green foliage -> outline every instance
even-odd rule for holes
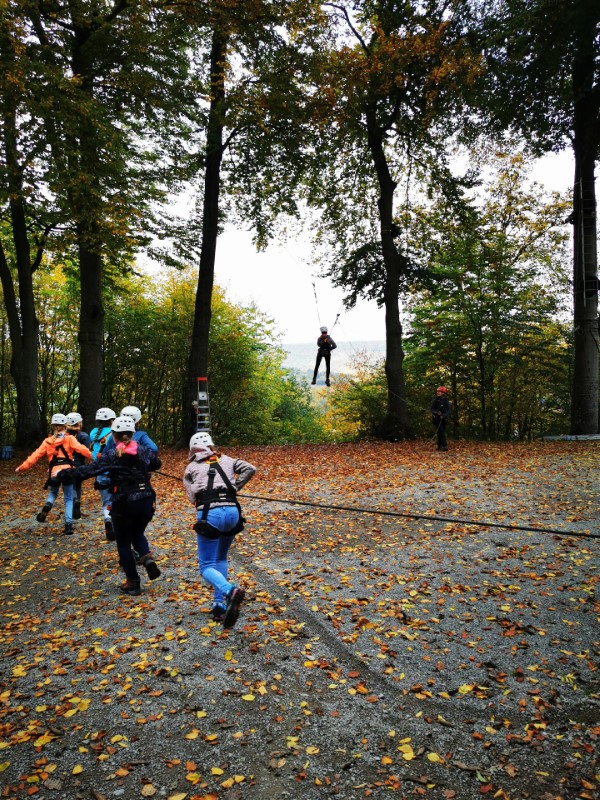
[[[327,420],[327,424],[330,434],[337,439],[359,439],[378,436],[386,414],[387,392],[385,372],[383,362],[370,360],[365,352],[355,354],[351,367],[352,377],[345,376],[336,382],[332,392]]]
[[[568,202],[558,197],[545,197],[539,186],[527,184],[528,167],[520,153],[499,152],[480,167],[489,176],[478,191],[449,201],[444,195],[413,212],[409,245],[412,257],[427,274],[427,284],[409,296],[409,333],[405,340],[406,404],[416,431],[423,436],[433,435],[429,405],[440,382],[448,387],[454,409],[449,431],[457,438],[521,439],[564,431],[569,412],[572,345],[567,326],[569,289],[564,221]],[[352,438],[379,434],[386,400],[384,367],[359,358],[353,366],[355,376],[335,386],[327,425]]]
[[[179,434],[187,369],[187,353],[194,309],[194,276],[190,270],[180,274],[169,273],[157,276],[151,281],[130,278],[121,285],[119,294],[107,307],[106,336],[106,401],[118,411],[122,405],[133,403],[144,409],[144,423],[161,442],[174,442]],[[216,439],[223,443],[263,443],[312,441],[318,438],[320,428],[317,415],[310,406],[307,391],[293,380],[282,367],[285,355],[274,337],[271,323],[257,308],[234,305],[227,301],[222,291],[218,288],[213,292],[208,379],[213,429]]]
[[[567,201],[541,198],[539,187],[526,187],[523,156],[501,154],[496,158],[494,175],[483,188],[480,201],[467,200],[452,209],[442,198],[431,209],[419,209],[413,246],[427,265],[436,284],[434,291],[417,293],[412,302],[411,332],[407,338],[405,367],[413,392],[425,405],[435,383],[445,382],[453,391],[455,431],[467,436],[495,438],[527,437],[547,430],[549,408],[557,409],[560,396],[560,411],[564,419],[570,350],[565,327],[566,310],[564,302],[568,294],[564,246],[566,235],[561,228]]]

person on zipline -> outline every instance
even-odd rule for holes
[[[321,334],[317,341],[318,350],[316,360],[313,378],[310,384],[315,385],[322,358],[325,360],[326,370],[326,386],[330,386],[330,369],[331,353],[337,346],[333,339],[329,336],[327,327],[320,327]]]
[[[436,391],[436,397],[431,401],[430,410],[432,417],[432,422],[436,429],[437,439],[437,451],[447,451],[446,425],[450,417],[451,407],[447,397],[447,390],[445,386],[439,386]]]

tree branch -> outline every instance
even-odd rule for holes
[[[353,34],[359,42],[361,46],[366,53],[370,54],[370,48],[359,32],[352,22],[348,13],[346,7],[333,3],[325,3],[322,5],[328,6],[337,10],[343,15],[349,27]]]

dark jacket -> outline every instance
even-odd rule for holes
[[[445,394],[440,397],[436,396],[431,403],[430,407],[430,411],[432,415],[432,421],[437,425],[441,420],[446,421],[449,419],[451,412],[451,405]]]
[[[155,497],[155,493],[150,483],[150,472],[160,469],[161,461],[153,451],[136,442],[136,453],[121,453],[116,449],[107,450],[94,462],[71,471],[69,478],[74,477],[87,478],[104,473],[109,477],[112,490],[113,502],[124,500],[134,501],[149,497]]]
[[[320,355],[325,355],[329,354],[332,350],[336,348],[337,346],[333,339],[327,334],[323,334],[317,339],[318,353]]]
[[[77,440],[81,444],[82,444],[86,447],[91,451],[92,447],[91,437],[84,431],[75,431],[73,432],[69,431]],[[76,451],[73,455],[73,459],[75,466],[79,467],[85,463],[85,457],[78,453]]]

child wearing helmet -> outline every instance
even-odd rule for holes
[[[134,422],[135,428],[134,426],[133,440],[157,454],[158,452],[158,447],[144,430],[138,429],[138,424],[141,418],[142,414],[138,407],[129,405],[131,406],[125,406],[121,411],[120,416],[125,417],[130,417]],[[110,438],[107,443],[108,449],[111,449],[114,445],[112,438]]]
[[[91,450],[91,439],[89,435],[82,430],[82,416],[77,412],[71,412],[66,415],[67,432],[76,438],[78,442]],[[77,520],[81,518],[81,491],[82,483],[79,481],[74,484],[74,489],[75,493],[73,501],[73,519]],[[81,466],[85,463],[85,459],[76,451],[73,455],[74,466]]]
[[[59,476],[62,471],[67,470],[74,464],[74,458],[75,452],[84,458],[91,458],[92,454],[88,448],[67,432],[67,416],[57,413],[52,416],[50,425],[53,433],[44,440],[41,444],[23,463],[16,468],[15,473],[24,472],[46,455],[49,466],[48,477],[44,487],[50,490],[42,510],[36,515],[37,522],[45,522],[47,516],[56,501],[61,484]],[[75,492],[73,486],[63,486],[63,491],[65,506],[64,518],[65,524],[63,533],[68,535],[73,534],[73,504]]]
[[[436,429],[437,443],[437,451],[447,451],[446,425],[450,417],[451,407],[447,397],[447,391],[446,387],[442,385],[437,388],[435,397],[432,401],[430,407],[430,412],[432,416],[432,422]]]
[[[101,456],[105,449],[110,438],[111,442],[111,426],[117,415],[110,407],[103,407],[97,410],[95,426],[90,433],[91,443],[90,449],[94,460]],[[99,492],[102,503],[102,510],[106,539],[113,542],[115,538],[110,513],[110,504],[112,494],[110,490],[110,477],[107,473],[98,475],[94,483],[94,488]]]
[[[109,475],[111,498],[111,516],[119,557],[119,563],[127,579],[119,588],[122,593],[136,596],[141,594],[141,580],[137,570],[135,552],[151,580],[157,579],[161,572],[150,551],[150,545],[144,532],[154,513],[156,495],[150,481],[150,472],[160,468],[161,463],[154,452],[134,440],[135,424],[131,417],[120,416],[112,421],[111,432],[115,445],[112,449],[107,448],[93,463],[66,471],[61,474],[61,481],[68,483],[104,474]]]
[[[321,361],[324,358],[326,367],[326,386],[330,386],[330,371],[331,353],[337,346],[331,336],[329,336],[327,327],[323,326],[320,330],[321,334],[318,338],[317,343],[318,349],[313,377],[311,384],[315,386]]]
[[[201,577],[214,588],[212,619],[223,624],[223,628],[232,628],[238,618],[240,606],[244,598],[244,589],[228,581],[228,553],[236,533],[243,529],[243,520],[236,493],[255,475],[256,469],[251,463],[218,453],[209,432],[199,431],[192,436],[189,443],[190,453],[183,479],[184,488],[190,500],[196,508],[196,522],[194,526],[197,536],[198,558]]]

